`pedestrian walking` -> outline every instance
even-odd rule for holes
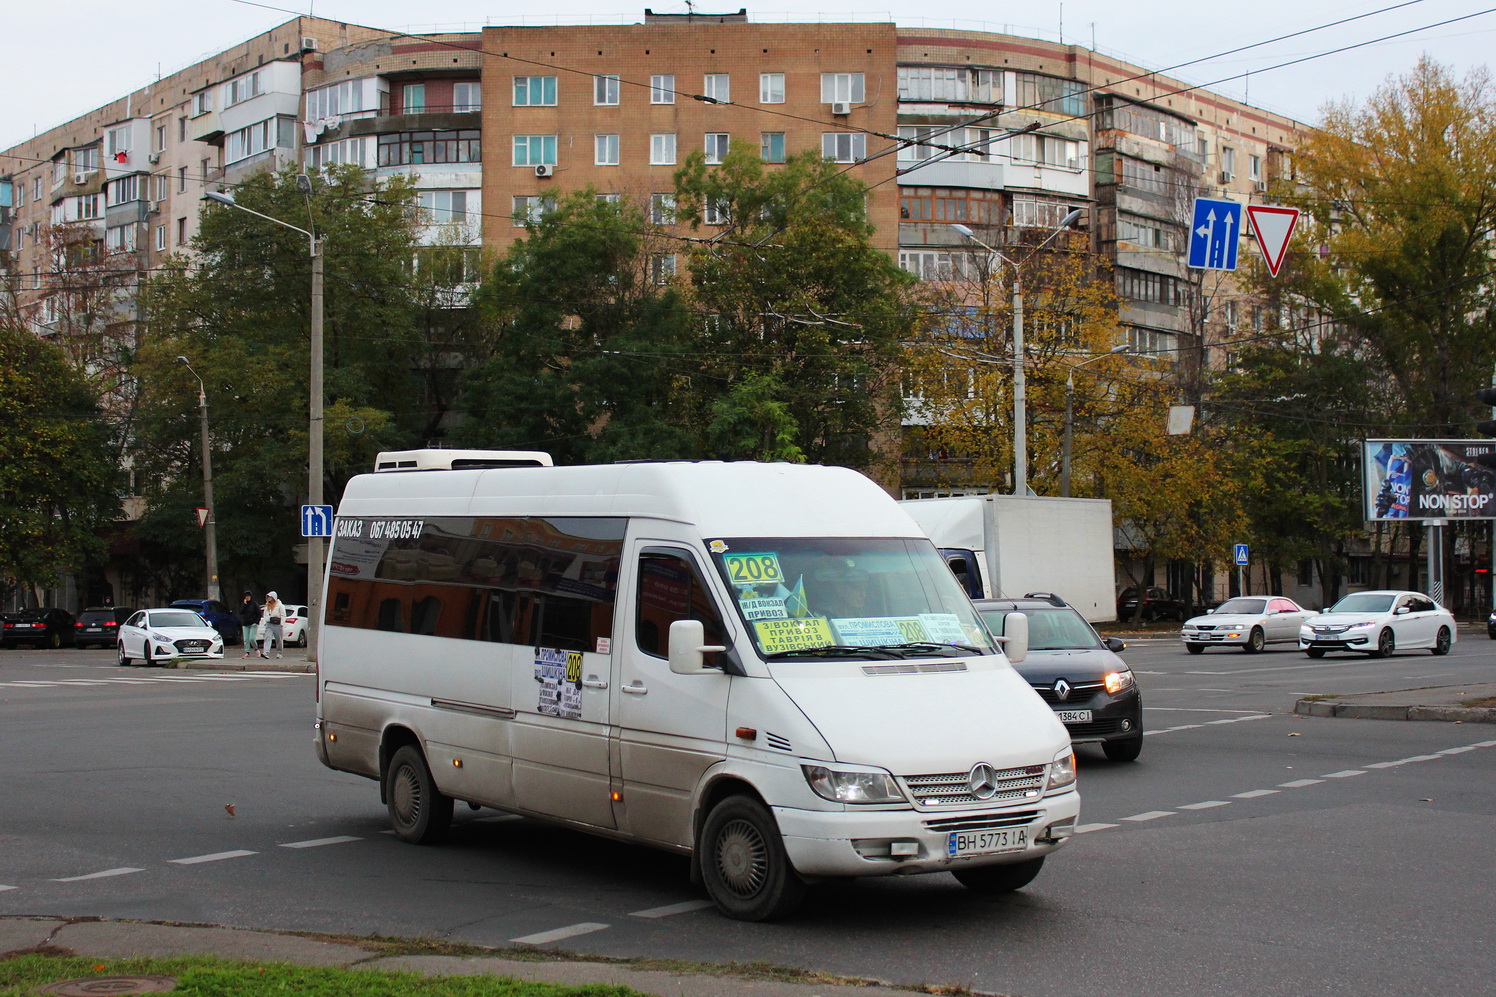
[[[257,648],[257,630],[263,614],[259,605],[254,602],[252,592],[245,590],[238,613],[242,629],[242,637],[243,657],[248,658]]]
[[[275,658],[283,658],[284,641],[282,627],[282,621],[286,613],[286,606],[279,600],[276,592],[269,591],[264,609],[264,647],[261,656],[269,659],[272,643],[276,649]]]

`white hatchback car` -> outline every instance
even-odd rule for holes
[[[137,661],[143,665],[165,664],[186,659],[222,659],[224,643],[222,635],[193,610],[178,608],[141,609],[132,615],[119,628],[117,639],[118,661],[121,666],[128,666]]]
[[[1301,626],[1315,613],[1282,596],[1245,596],[1230,599],[1205,615],[1192,618],[1183,623],[1181,637],[1189,653],[1198,654],[1212,646],[1231,646],[1249,653],[1259,652],[1268,644],[1298,642]]]
[[[286,604],[287,615],[283,618],[282,625],[284,643],[288,646],[306,647],[308,638],[307,633],[307,607],[303,605],[296,605]]]
[[[1312,658],[1320,658],[1329,650],[1359,651],[1378,657],[1387,657],[1397,650],[1426,648],[1436,655],[1448,654],[1457,637],[1456,622],[1452,614],[1423,593],[1398,590],[1380,590],[1349,594],[1322,614],[1310,618],[1300,629],[1299,646]]]

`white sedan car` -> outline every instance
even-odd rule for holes
[[[1387,657],[1398,649],[1427,649],[1437,656],[1447,654],[1457,637],[1456,622],[1452,614],[1423,593],[1397,590],[1363,591],[1348,595],[1322,614],[1310,618],[1300,630],[1299,647],[1312,658],[1320,658],[1329,650],[1359,651],[1378,657]]]
[[[1192,655],[1202,653],[1208,646],[1235,646],[1248,653],[1260,652],[1268,644],[1298,642],[1302,625],[1316,613],[1283,596],[1247,596],[1230,599],[1205,615],[1189,619],[1183,624],[1181,636],[1185,646]]]
[[[138,661],[141,665],[167,664],[188,659],[222,659],[224,643],[222,635],[193,610],[178,608],[161,608],[136,611],[119,628],[117,638],[118,659],[120,666],[128,666]]]

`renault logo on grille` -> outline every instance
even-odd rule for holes
[[[969,774],[969,786],[971,794],[975,799],[982,800],[991,799],[996,793],[998,786],[998,778],[996,770],[989,763],[979,763],[973,767]]]
[[[1072,691],[1072,687],[1065,679],[1061,678],[1056,681],[1053,687],[1056,697],[1061,701],[1067,700]]]

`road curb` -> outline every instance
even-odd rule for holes
[[[1496,724],[1496,708],[1416,705],[1386,705],[1343,703],[1319,699],[1303,699],[1296,701],[1293,712],[1299,715],[1319,717],[1411,721],[1427,721]]]

